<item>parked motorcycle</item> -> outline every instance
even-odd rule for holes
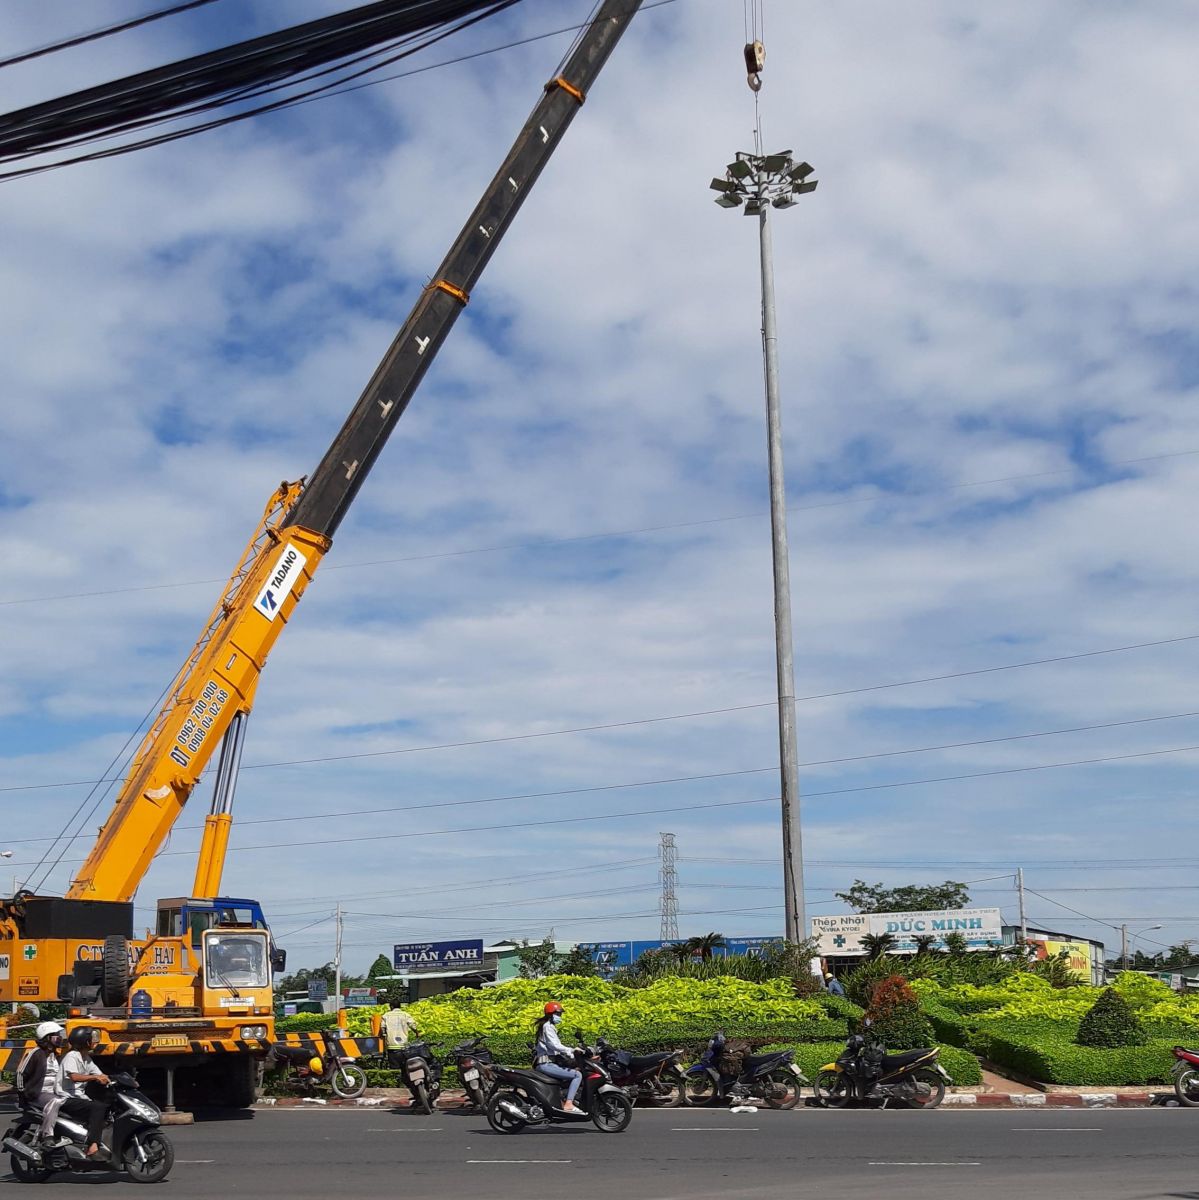
[[[66,1145],[46,1146],[39,1141],[42,1111],[23,1102],[20,1113],[0,1144],[9,1152],[12,1173],[21,1183],[41,1183],[57,1172],[110,1172],[123,1169],[137,1183],[158,1183],[167,1177],[174,1163],[174,1147],[160,1127],[161,1110],[138,1089],[136,1078],[126,1073],[113,1074],[109,1085],[89,1084],[89,1094],[107,1103],[105,1125],[100,1139],[101,1153],[91,1159],[86,1156],[88,1141],[86,1126],[67,1114],[59,1115],[53,1131],[60,1141],[69,1139]]]
[[[853,1101],[882,1100],[884,1105],[893,1099],[903,1101],[913,1108],[934,1109],[941,1103],[951,1078],[937,1060],[939,1048],[917,1049],[893,1055],[887,1053],[884,1047],[863,1034],[855,1033],[850,1036],[842,1053],[834,1063],[825,1064],[817,1078],[816,1092],[825,1107],[843,1108]]]
[[[634,1103],[641,1100],[663,1107],[676,1107],[683,1103],[686,1095],[686,1079],[680,1067],[683,1051],[658,1052],[642,1056],[633,1056],[630,1052],[614,1047],[600,1036],[595,1043],[603,1065],[610,1075],[614,1085],[623,1089]],[[579,1041],[584,1041],[582,1034],[578,1033]]]
[[[453,1060],[469,1104],[480,1109],[485,1109],[487,1101],[495,1086],[494,1059],[482,1036],[460,1043],[452,1052]]]
[[[727,1040],[722,1032],[717,1032],[710,1041],[700,1061],[688,1068],[685,1075],[686,1102],[696,1107],[725,1101],[735,1104],[759,1099],[770,1108],[785,1110],[793,1109],[799,1101],[802,1086],[810,1082],[795,1063],[793,1051],[779,1051],[758,1055],[746,1055],[742,1058],[739,1073],[731,1074],[721,1070]]]
[[[633,1104],[626,1092],[613,1084],[610,1074],[601,1062],[599,1049],[583,1045],[573,1051],[573,1060],[562,1064],[581,1070],[582,1083],[575,1098],[573,1112],[562,1109],[567,1084],[558,1082],[532,1069],[495,1065],[496,1087],[487,1105],[487,1122],[496,1132],[517,1133],[531,1126],[591,1122],[602,1132],[619,1133],[627,1128],[633,1116]]]
[[[420,1108],[427,1115],[432,1113],[441,1089],[442,1066],[427,1042],[412,1042],[401,1048],[387,1051],[389,1065],[400,1071],[402,1080],[412,1096],[410,1107]]]
[[[1175,1091],[1179,1102],[1185,1106],[1199,1106],[1199,1051],[1190,1050],[1182,1046],[1175,1046],[1172,1051],[1176,1060],[1172,1068]]]
[[[275,1043],[266,1059],[268,1069],[281,1062],[284,1066],[283,1086],[313,1096],[319,1086],[329,1086],[337,1097],[349,1099],[357,1098],[365,1092],[367,1085],[366,1072],[354,1059],[340,1054],[336,1042],[337,1032],[321,1031],[324,1048],[323,1053],[315,1053],[311,1047]]]

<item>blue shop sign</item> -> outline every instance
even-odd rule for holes
[[[397,971],[443,967],[483,967],[483,941],[479,939],[397,944],[393,946],[393,965]]]

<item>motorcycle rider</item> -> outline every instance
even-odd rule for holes
[[[563,1009],[561,1004],[555,1001],[546,1002],[543,1016],[536,1024],[536,1043],[534,1053],[534,1070],[559,1082],[568,1083],[563,1109],[566,1113],[575,1111],[574,1099],[582,1080],[581,1072],[576,1069],[562,1067],[556,1060],[560,1057],[573,1061],[573,1052],[561,1041],[556,1028],[563,1018]]]
[[[64,1027],[55,1021],[44,1021],[35,1028],[35,1048],[26,1055],[19,1065],[16,1076],[17,1089],[26,1104],[40,1108],[43,1114],[40,1136],[47,1144],[59,1145],[63,1143],[53,1135],[54,1122],[66,1096],[62,1082],[62,1066],[57,1054],[63,1043]]]
[[[70,1033],[68,1040],[70,1049],[62,1061],[64,1088],[69,1094],[60,1111],[86,1122],[88,1143],[86,1153],[88,1157],[96,1157],[100,1151],[100,1137],[103,1131],[108,1105],[102,1100],[91,1099],[85,1088],[90,1081],[108,1086],[110,1080],[92,1059],[91,1052],[97,1039],[94,1029],[79,1026]]]

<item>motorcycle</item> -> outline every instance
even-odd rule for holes
[[[817,1078],[816,1090],[823,1107],[843,1108],[853,1100],[862,1101],[881,1098],[884,1106],[893,1099],[903,1101],[913,1108],[932,1109],[941,1104],[951,1077],[937,1061],[939,1048],[918,1049],[890,1055],[883,1046],[856,1032],[850,1036],[842,1053],[834,1063],[825,1064]]]
[[[632,1120],[633,1104],[624,1090],[613,1083],[610,1074],[601,1062],[599,1049],[584,1045],[575,1049],[569,1065],[581,1071],[582,1081],[572,1112],[562,1109],[567,1083],[557,1081],[532,1069],[495,1065],[496,1087],[487,1105],[487,1120],[493,1130],[508,1134],[517,1133],[531,1126],[592,1122],[600,1131],[611,1133],[623,1132]]]
[[[1172,1068],[1175,1092],[1180,1103],[1185,1106],[1199,1106],[1199,1051],[1190,1050],[1182,1046],[1175,1046],[1172,1050],[1176,1060]]]
[[[634,1103],[641,1100],[663,1107],[676,1107],[684,1102],[686,1091],[686,1079],[680,1068],[683,1051],[659,1052],[643,1056],[634,1056],[628,1052],[611,1046],[603,1037],[596,1039],[596,1049],[615,1086],[622,1088]],[[585,1039],[578,1033],[581,1042]]]
[[[427,1042],[412,1042],[401,1048],[388,1051],[388,1064],[400,1071],[403,1082],[411,1094],[410,1107],[419,1107],[425,1114],[431,1115],[441,1090],[442,1067]]]
[[[688,1068],[685,1075],[686,1103],[695,1106],[711,1105],[723,1099],[735,1105],[759,1098],[770,1108],[785,1110],[793,1109],[799,1101],[802,1086],[810,1082],[795,1063],[793,1051],[778,1051],[765,1054],[744,1056],[739,1074],[733,1075],[722,1072],[719,1064],[726,1047],[726,1036],[718,1031],[710,1041],[700,1061]]]
[[[65,1145],[43,1145],[39,1139],[42,1111],[23,1102],[21,1111],[0,1144],[9,1153],[12,1173],[21,1183],[41,1183],[60,1170],[76,1173],[124,1170],[135,1183],[156,1183],[165,1179],[173,1167],[175,1154],[171,1141],[160,1128],[161,1110],[139,1090],[136,1079],[128,1073],[113,1074],[110,1085],[88,1084],[89,1094],[107,1103],[105,1126],[100,1138],[101,1154],[87,1158],[87,1128],[71,1115],[60,1114],[53,1130],[59,1140],[69,1139]]]
[[[495,1086],[494,1059],[482,1036],[462,1042],[452,1051],[453,1059],[469,1104],[480,1109],[485,1109],[487,1100]]]
[[[315,1053],[311,1047],[275,1043],[268,1055],[267,1068],[283,1063],[285,1071],[282,1083],[288,1088],[314,1095],[318,1086],[328,1086],[339,1098],[352,1099],[362,1096],[367,1086],[366,1071],[352,1058],[339,1054],[335,1041],[337,1034],[322,1030],[324,1053]]]

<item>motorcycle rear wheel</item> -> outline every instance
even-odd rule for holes
[[[13,1175],[21,1183],[44,1183],[53,1173],[49,1168],[39,1167],[21,1156],[13,1152],[10,1156],[10,1163]],[[24,1144],[32,1146],[36,1143],[36,1131],[27,1129],[19,1138]]]
[[[653,1096],[652,1101],[656,1107],[665,1108],[676,1108],[685,1102],[687,1089],[686,1078],[680,1071],[669,1071],[663,1073],[659,1080],[659,1084],[663,1090]]]
[[[633,1114],[633,1105],[628,1096],[621,1093],[601,1093],[595,1097],[592,1103],[592,1119],[597,1128],[604,1132],[613,1133],[623,1132],[631,1122]]]
[[[916,1088],[916,1094],[908,1098],[908,1106],[915,1109],[933,1109],[939,1106],[944,1099],[946,1088],[944,1078],[936,1071],[929,1069],[922,1069],[914,1072],[912,1078]],[[927,1087],[927,1094],[921,1089]]]
[[[343,1064],[338,1066],[332,1077],[331,1084],[334,1094],[341,1098],[352,1099],[359,1097],[365,1092],[367,1085],[367,1077],[365,1072],[360,1066]]]
[[[851,1092],[848,1080],[844,1073],[831,1071],[821,1071],[817,1077],[815,1084],[815,1090],[822,1106],[837,1109],[846,1107],[851,1099]]]
[[[798,1104],[800,1097],[800,1088],[799,1081],[791,1071],[785,1069],[772,1072],[765,1081],[767,1091],[764,1098],[766,1105],[771,1108],[785,1111],[792,1109]]]
[[[1175,1092],[1181,1105],[1193,1107],[1199,1106],[1199,1069],[1189,1068],[1176,1074],[1174,1082]]]
[[[700,1074],[686,1076],[685,1093],[685,1103],[690,1106],[707,1106],[713,1104],[717,1097],[717,1089],[714,1081],[709,1073],[705,1072]]]
[[[519,1133],[526,1127],[526,1123],[501,1108],[501,1102],[517,1103],[519,1098],[513,1093],[505,1093],[497,1092],[492,1095],[486,1109],[486,1117],[491,1128],[497,1132],[508,1134]]]
[[[424,1083],[416,1083],[412,1089],[415,1106],[419,1107],[427,1115],[432,1115],[433,1111],[433,1107],[429,1092]]]

